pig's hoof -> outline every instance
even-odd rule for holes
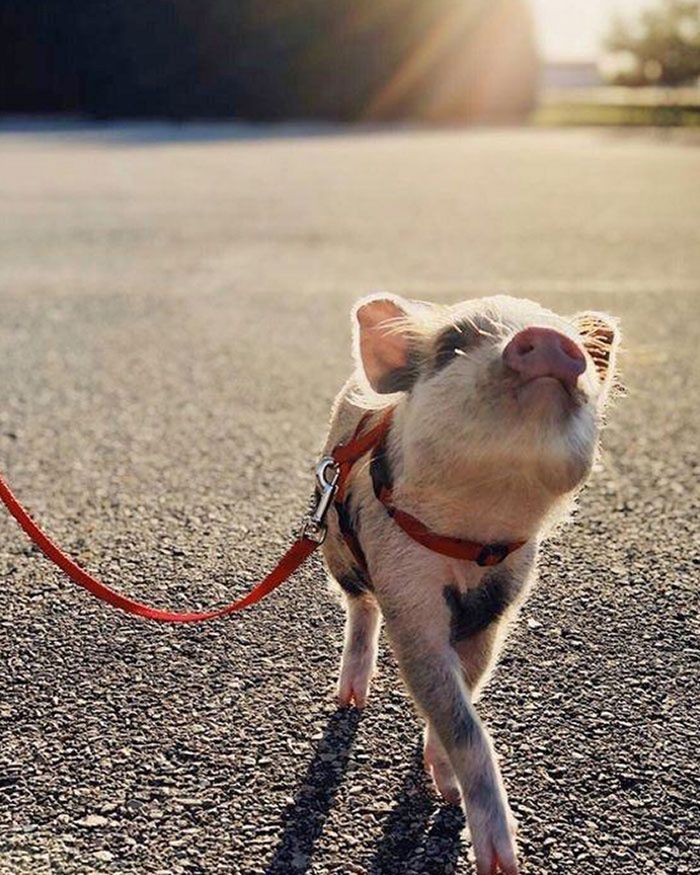
[[[448,760],[432,755],[434,753],[427,747],[424,753],[424,763],[427,773],[431,776],[434,788],[438,794],[442,796],[444,800],[450,804],[457,805],[461,805],[461,795],[457,781],[451,766]]]
[[[441,772],[433,767],[432,772],[433,783],[436,790],[448,804],[458,806],[461,804],[461,796],[458,784],[452,773]]]
[[[356,707],[362,709],[367,703],[370,684],[373,673],[373,667],[351,661],[341,666],[341,671],[337,689],[337,702],[342,707],[346,707],[354,703]]]
[[[519,875],[515,840],[516,824],[506,805],[499,812],[486,814],[479,811],[471,811],[468,815],[477,875]]]

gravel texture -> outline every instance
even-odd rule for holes
[[[0,464],[20,497],[68,551],[112,585],[158,605],[185,608],[221,604],[248,589],[285,549],[311,489],[310,473],[332,399],[349,368],[348,308],[355,297],[377,287],[445,302],[501,290],[535,298],[565,313],[592,306],[620,315],[627,340],[623,365],[628,394],[610,414],[603,458],[572,525],[545,546],[540,579],[480,708],[493,734],[520,829],[523,874],[695,873],[700,870],[698,799],[698,313],[700,286],[700,149],[653,132],[395,131],[152,125],[5,127],[0,132]],[[78,590],[38,556],[5,513],[0,515],[0,659],[0,871],[3,875],[241,873],[470,873],[462,815],[431,796],[420,771],[419,728],[385,644],[370,706],[363,714],[335,711],[332,697],[343,621],[316,560],[263,604],[234,618],[197,627],[162,627],[121,615]]]

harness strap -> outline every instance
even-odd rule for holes
[[[388,514],[399,527],[414,540],[430,550],[455,559],[473,561],[479,566],[486,567],[499,564],[510,554],[524,545],[525,541],[486,544],[437,534],[429,529],[417,518],[395,507],[392,502],[391,490],[384,489],[380,492],[379,499],[386,509]]]
[[[355,431],[352,439],[346,444],[338,445],[333,451],[331,455],[334,461],[339,465],[340,477],[337,491],[335,495],[335,504],[340,503],[344,500],[346,484],[351,470],[355,463],[374,447],[383,441],[391,425],[393,410],[390,408],[374,427],[363,433],[364,429],[372,414],[368,412],[361,419]]]
[[[374,447],[370,470],[373,487],[376,497],[384,506],[388,514],[399,527],[413,540],[430,550],[449,557],[465,561],[472,561],[483,567],[497,565],[513,552],[522,546],[526,541],[517,541],[506,543],[483,543],[439,534],[431,530],[420,520],[395,506],[393,498],[393,481],[385,444],[386,430]]]

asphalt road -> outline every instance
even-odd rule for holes
[[[523,873],[688,873],[700,871],[698,800],[698,310],[700,298],[700,149],[692,142],[651,133],[564,131],[391,132],[136,126],[0,129],[0,463],[16,491],[61,544],[109,583],[159,605],[185,608],[225,603],[272,566],[305,506],[329,406],[350,365],[347,312],[354,298],[378,287],[445,302],[506,289],[564,311],[604,308],[620,316],[625,333],[624,379],[629,391],[609,416],[603,464],[584,494],[574,524],[545,547],[540,580],[480,708],[493,733],[521,833]],[[418,726],[385,643],[372,701],[364,714],[336,711],[332,699],[343,618],[315,561],[263,604],[236,618],[192,628],[161,627],[118,614],[68,583],[31,549],[12,521],[0,512],[0,871],[2,875],[240,873],[470,873],[461,814],[432,797],[420,772]]]

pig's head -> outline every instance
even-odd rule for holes
[[[396,423],[401,435],[402,473],[423,495],[448,490],[515,485],[530,496],[540,494],[543,503],[573,493],[585,479],[595,458],[601,416],[613,382],[619,333],[615,320],[603,313],[587,312],[564,318],[528,300],[497,296],[444,307],[380,294],[360,301],[354,310],[355,348],[359,384],[374,404],[396,404]]]

